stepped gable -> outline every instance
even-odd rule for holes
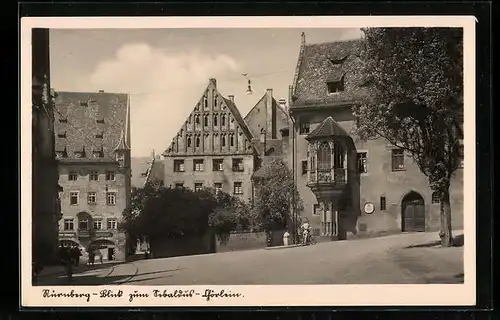
[[[252,135],[249,129],[232,98],[227,98],[221,95],[217,88],[217,83],[216,79],[211,78],[208,85],[186,120],[172,140],[168,148],[163,152],[162,156],[183,156],[196,155],[253,154],[255,151],[252,141]]]
[[[91,92],[58,92],[55,102],[55,143],[56,155],[61,162],[107,162],[114,161],[114,149],[121,144],[126,147],[130,146],[130,131],[129,123],[126,119],[129,115],[127,111],[129,103],[127,94],[119,93]],[[119,141],[123,134],[123,142]]]

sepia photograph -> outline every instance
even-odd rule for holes
[[[369,290],[370,299],[359,298],[352,304],[376,303],[387,287],[397,296],[416,286],[422,299],[441,290],[448,293],[443,303],[465,300],[452,295],[462,291],[472,304],[475,296],[475,212],[474,197],[466,197],[468,188],[475,191],[474,136],[474,31],[469,20],[429,18],[424,23],[411,26],[404,19],[388,18],[377,24],[356,16],[355,23],[314,23],[314,19],[287,18],[266,26],[248,17],[239,25],[223,17],[180,27],[168,19],[161,24],[135,22],[126,28],[104,18],[86,22],[82,19],[40,20],[25,24],[23,55],[23,139],[24,177],[31,180],[22,197],[32,199],[22,210],[22,265],[23,299],[37,305],[127,305],[239,303],[279,304],[322,303],[342,300],[343,290]],[[306,295],[285,299],[303,286]],[[187,302],[193,295],[203,297],[197,302]],[[335,294],[318,293],[331,287]],[[31,97],[31,113],[26,105]]]

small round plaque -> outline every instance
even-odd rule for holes
[[[365,202],[364,209],[365,213],[370,214],[374,212],[374,207],[373,203],[369,202],[367,202],[366,204]]]

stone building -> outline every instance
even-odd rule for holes
[[[266,150],[270,150],[273,145],[278,145],[272,141],[280,141],[280,135],[276,128],[276,122],[280,123],[286,115],[278,112],[281,108],[272,96],[272,89],[268,91],[244,120],[234,102],[234,96],[223,97],[217,89],[216,79],[210,79],[207,87],[191,113],[174,138],[170,146],[164,153],[165,185],[175,187],[186,187],[195,190],[205,187],[210,187],[239,196],[243,200],[251,202],[253,195],[251,176],[260,163],[259,156]]]
[[[360,141],[352,133],[356,120],[352,114],[351,107],[360,103],[361,98],[368,93],[367,87],[360,83],[360,57],[362,40],[343,41],[317,44],[307,44],[303,35],[293,83],[289,91],[289,110],[292,120],[289,131],[290,138],[288,158],[305,206],[304,216],[308,218],[317,234],[335,239],[344,239],[350,233],[371,233],[375,234],[406,231],[423,231],[440,230],[440,205],[437,195],[432,193],[427,180],[409,156],[383,139],[372,141]],[[452,228],[463,228],[463,173],[460,169],[456,174],[450,190],[452,210]]]
[[[101,90],[98,92],[59,92],[56,101],[57,114],[55,127],[56,153],[59,160],[59,182],[64,188],[62,195],[62,213],[63,217],[59,226],[59,238],[61,243],[76,244],[86,249],[90,247],[101,250],[104,259],[124,260],[126,256],[126,236],[117,229],[124,209],[130,205],[131,186],[130,123],[130,103],[128,94],[108,93]]]
[[[32,181],[32,260],[45,265],[58,262],[58,233],[57,226],[61,211],[59,199],[58,167],[55,155],[54,124],[54,106],[50,86],[49,33],[49,29],[36,29],[32,30],[32,173],[31,177]]]

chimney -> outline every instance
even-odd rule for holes
[[[234,103],[234,95],[228,95],[229,100]]]
[[[217,88],[217,80],[214,78],[210,78],[210,82],[213,84],[214,88]]]
[[[271,140],[276,138],[275,118],[274,120],[272,115],[276,114],[273,111],[273,89],[267,89],[266,96],[266,130],[268,134],[269,132]]]
[[[100,93],[104,93],[104,90],[103,89],[99,89],[98,92]]]
[[[278,100],[280,106],[286,111],[287,110],[286,99],[282,98],[283,99],[279,99],[279,102]]]

